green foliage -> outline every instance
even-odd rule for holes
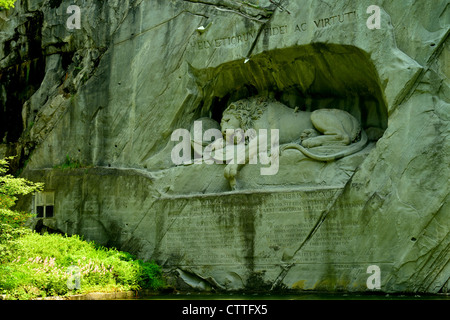
[[[9,9],[14,7],[14,2],[15,4],[16,0],[0,0],[0,8],[2,8]]]
[[[35,183],[6,174],[8,167],[8,159],[0,160],[0,294],[6,294],[9,299],[29,299],[43,296],[64,295],[74,293],[68,286],[69,274],[69,267],[75,267],[80,273],[81,287],[76,293],[136,290],[142,288],[157,289],[164,285],[160,267],[153,263],[137,260],[131,254],[99,246],[92,242],[83,241],[79,236],[41,235],[26,229],[23,223],[32,216],[28,213],[19,213],[11,209],[17,200],[17,196],[43,190],[43,184]]]
[[[43,190],[43,184],[30,182],[22,178],[17,178],[7,173],[8,169],[8,161],[12,159],[11,157],[6,159],[0,159],[0,264],[2,262],[13,254],[17,239],[28,232],[24,227],[25,222],[32,216],[31,213],[19,212],[10,209],[16,204],[18,194],[19,195],[24,195]]]
[[[66,159],[65,162],[60,165],[53,167],[56,169],[63,169],[61,170],[71,169],[84,168],[88,168],[89,166],[83,164],[78,160],[72,158],[68,155],[66,155]]]
[[[37,191],[41,191],[43,187],[43,183],[36,183],[28,181],[22,178],[17,178],[9,174],[6,174],[8,170],[8,161],[12,159],[12,157],[5,159],[0,159],[0,208],[8,209],[14,206],[17,199],[16,195],[24,195],[32,193]]]
[[[76,293],[102,292],[136,290],[143,288],[158,289],[164,285],[160,267],[153,263],[136,260],[132,255],[115,249],[99,246],[92,242],[83,241],[78,235],[70,237],[54,234],[40,235],[34,232],[21,236],[15,251],[15,258],[0,265],[0,293],[7,294],[9,299],[28,299],[43,296],[65,295]],[[76,267],[80,274],[80,290],[70,290],[67,284],[69,277],[69,267]]]

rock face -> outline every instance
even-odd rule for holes
[[[115,0],[87,2],[81,6],[81,29],[67,29],[69,0],[18,0],[15,9],[0,12],[0,139],[0,156],[17,155],[15,168],[24,168],[23,177],[46,183],[46,189],[55,193],[53,218],[43,218],[44,225],[71,234],[81,234],[104,245],[112,245],[160,263],[175,286],[203,290],[299,290],[415,292],[441,293],[450,291],[449,122],[450,109],[449,54],[450,7],[447,1],[379,1],[374,9],[371,1],[284,1],[281,8],[267,0],[235,1],[169,1]],[[235,191],[224,176],[227,164],[175,164],[171,153],[180,141],[170,138],[177,129],[190,129],[195,120],[206,117],[221,123],[224,110],[233,102],[256,96],[270,97],[297,112],[336,108],[352,114],[370,139],[362,151],[332,162],[315,161],[292,149],[279,155],[279,169],[276,175],[260,175],[261,163],[243,166],[236,175]],[[82,168],[65,170],[54,167],[64,163]],[[19,206],[29,209],[32,199],[24,197]],[[366,272],[376,265],[382,274]]]

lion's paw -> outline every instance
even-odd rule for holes
[[[310,138],[318,136],[320,134],[314,129],[306,129],[301,133],[300,137],[302,141]]]
[[[237,175],[238,169],[238,165],[236,164],[228,164],[224,170],[224,175],[228,180],[235,179],[233,178]]]

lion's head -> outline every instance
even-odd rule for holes
[[[223,133],[224,133],[226,129],[235,129],[240,128],[246,131],[249,129],[253,128],[253,122],[261,117],[266,110],[269,104],[275,100],[269,98],[257,96],[239,100],[230,104],[223,113],[221,124],[221,128]]]

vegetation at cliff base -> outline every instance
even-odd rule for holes
[[[41,235],[34,232],[30,232],[16,240],[15,257],[1,262],[0,267],[0,294],[6,294],[8,299],[30,299],[38,297],[53,296],[94,292],[107,292],[137,290],[142,288],[157,289],[163,285],[160,267],[155,264],[138,260],[128,253],[109,248],[99,246],[92,242],[87,242],[76,236],[69,237],[55,234],[49,234]]]
[[[14,2],[15,4],[16,0],[0,0],[0,8],[10,9],[10,8],[14,7]]]
[[[65,236],[58,234],[46,234],[42,235],[32,231],[23,225],[33,214],[14,211],[13,208],[17,200],[17,196],[42,191],[44,185],[6,174],[9,159],[0,160],[0,294],[5,295],[7,299],[31,299],[39,297],[56,296],[94,292],[106,292],[136,290],[143,288],[150,289],[158,289],[164,285],[160,267],[153,263],[138,260],[129,253],[119,251],[113,248],[106,248],[98,245],[93,242],[87,242],[78,236]]]

